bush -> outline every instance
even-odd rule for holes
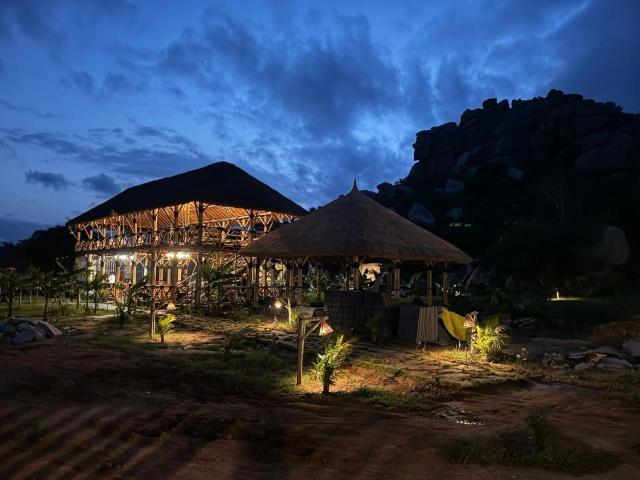
[[[328,341],[325,347],[324,353],[319,353],[311,371],[314,377],[322,381],[323,387],[323,394],[329,394],[330,386],[335,383],[335,379],[346,358],[352,349],[352,345],[349,341],[345,341],[343,335],[339,335]]]
[[[175,315],[168,314],[161,318],[158,322],[158,330],[160,334],[161,342],[159,343],[164,344],[165,340],[165,336],[169,334],[172,330],[173,332],[174,325],[173,325],[176,319]]]
[[[510,337],[499,323],[498,316],[489,319],[482,324],[477,325],[475,334],[472,336],[471,347],[472,353],[478,353],[489,360],[498,358],[502,354],[504,346],[508,343]]]

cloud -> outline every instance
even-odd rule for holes
[[[68,88],[76,88],[97,100],[104,100],[114,95],[127,94],[137,94],[145,91],[147,87],[146,82],[142,81],[134,81],[122,74],[118,73],[109,73],[105,75],[101,83],[97,82],[92,75],[84,71],[73,71],[67,75],[60,78],[60,83]]]
[[[50,112],[42,111],[31,107],[19,106],[4,100],[0,99],[0,105],[6,109],[11,111],[23,113],[27,113],[39,118],[45,119],[49,119],[56,118],[56,115]]]
[[[110,171],[120,175],[127,175],[143,179],[178,173],[184,170],[201,166],[211,162],[210,157],[202,152],[199,146],[187,138],[170,129],[166,129],[157,132],[160,136],[150,145],[144,135],[126,134],[119,128],[88,129],[85,135],[77,134],[71,135],[59,132],[45,131],[30,132],[20,129],[0,130],[0,144],[7,144],[8,148],[17,147],[36,147],[63,160],[76,162],[78,164]]]
[[[38,185],[58,191],[66,190],[73,184],[61,174],[54,173],[35,170],[27,170],[25,173],[25,182],[31,184]]]
[[[85,189],[104,194],[112,195],[121,191],[121,186],[111,177],[103,173],[97,175],[84,178],[81,183]]]

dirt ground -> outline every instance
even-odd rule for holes
[[[156,356],[111,349],[89,342],[83,334],[22,346],[0,345],[0,479],[89,479],[100,478],[173,479],[316,478],[397,478],[554,479],[574,477],[567,473],[502,465],[479,465],[450,462],[442,446],[472,438],[482,438],[523,428],[527,414],[535,407],[548,407],[550,420],[566,437],[615,455],[618,463],[606,472],[581,474],[580,478],[640,479],[640,408],[605,399],[605,393],[564,384],[523,381],[511,381],[466,390],[438,401],[428,411],[381,408],[346,401],[338,395],[325,396],[304,391],[283,393],[223,393],[210,381],[159,362]],[[374,375],[371,371],[358,374],[363,378]]]

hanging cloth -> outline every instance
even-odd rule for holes
[[[448,333],[457,340],[465,341],[469,341],[471,337],[471,328],[465,328],[465,317],[455,313],[443,307],[440,316]]]

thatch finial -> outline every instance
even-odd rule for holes
[[[359,190],[357,184],[356,178],[354,178],[352,192],[358,192]]]

